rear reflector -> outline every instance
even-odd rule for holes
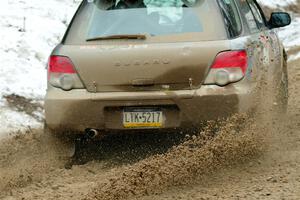
[[[241,80],[245,75],[247,68],[248,64],[247,59],[247,53],[244,49],[239,51],[228,51],[219,53],[216,57],[215,60],[212,65],[209,73],[204,84],[213,84],[221,86],[224,86],[230,83],[236,82]]]
[[[49,73],[58,73],[69,74],[73,74],[77,72],[74,69],[74,67],[72,61],[67,57],[61,56],[51,56],[49,60],[49,64],[48,69]]]

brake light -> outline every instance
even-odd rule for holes
[[[245,50],[242,50],[238,51],[228,51],[219,53],[216,57],[210,69],[210,71],[206,79],[205,84],[215,84],[220,86],[224,86],[230,83],[236,82],[241,80],[244,77],[247,70],[248,63],[247,60],[247,54]]]
[[[55,87],[60,88],[64,90],[70,90],[76,88],[83,88],[83,86],[72,62],[68,57],[62,56],[50,56],[48,66],[48,80],[51,85]]]
[[[49,73],[57,73],[72,74],[76,73],[74,69],[73,63],[71,61],[68,57],[58,56],[51,56],[49,60],[49,65],[48,67]]]

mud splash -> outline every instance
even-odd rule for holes
[[[144,160],[131,166],[126,167],[123,171],[111,177],[106,182],[101,182],[83,199],[88,200],[96,199],[103,200],[109,200],[128,199],[140,196],[159,193],[167,189],[172,186],[188,184],[191,184],[205,176],[223,167],[234,165],[238,163],[245,162],[254,157],[260,155],[263,149],[263,139],[261,133],[265,131],[263,127],[258,126],[246,115],[239,115],[218,123],[214,122],[209,123],[205,130],[198,135],[191,138],[182,144],[173,148],[165,154],[161,155],[157,155]]]

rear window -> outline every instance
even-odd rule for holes
[[[203,27],[202,20],[197,13],[197,9],[190,9],[193,7],[205,7],[205,1],[197,0],[189,0],[185,1],[177,0],[121,0],[108,2],[104,0],[96,0],[93,4],[92,14],[87,33],[87,39],[98,37],[102,37],[114,35],[135,34],[145,34],[153,36],[172,34],[177,34],[193,32],[203,32]]]
[[[67,37],[67,40],[78,41],[87,41],[94,38],[98,38],[122,35],[144,35],[148,36],[152,39],[156,37],[171,36],[178,36],[188,34],[185,40],[201,40],[224,39],[226,32],[220,28],[222,22],[216,7],[216,2],[209,0],[86,0],[83,4],[76,17]]]

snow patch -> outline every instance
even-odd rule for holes
[[[20,131],[25,130],[29,128],[39,128],[41,127],[41,123],[40,123],[36,120],[30,116],[25,113],[12,110],[10,108],[1,106],[0,115],[0,122],[1,126],[0,133],[0,139],[7,136],[20,130]]]
[[[0,123],[1,131],[8,132],[15,130],[26,128],[28,126],[41,126],[41,124],[31,117],[24,113],[15,111],[8,107],[3,96],[14,93],[32,99],[40,100],[44,98],[46,87],[46,66],[48,57],[55,45],[59,43],[67,27],[67,25],[78,6],[78,2],[74,4],[74,0],[32,0],[28,1],[14,0],[4,0],[1,2],[0,13],[0,39]]]
[[[267,6],[271,8],[275,8],[288,6],[289,5],[296,4],[296,1],[298,0],[258,0],[259,3],[265,6]]]

